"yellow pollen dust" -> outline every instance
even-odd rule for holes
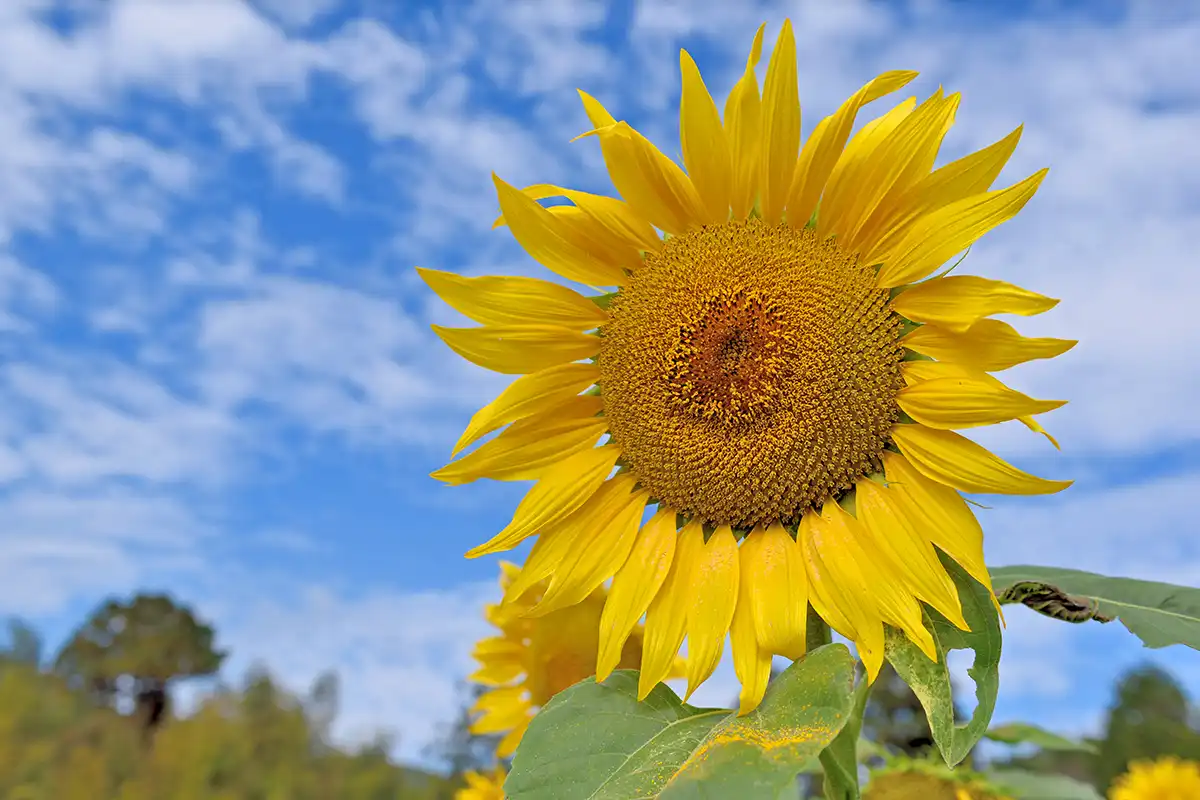
[[[880,457],[899,412],[894,396],[901,386],[900,318],[890,310],[887,290],[874,288],[875,271],[840,250],[834,240],[818,241],[814,231],[750,220],[710,226],[667,240],[660,252],[647,254],[643,265],[612,300],[598,359],[602,396],[611,434],[632,474],[660,502],[709,523],[746,527],[774,521],[794,522],[804,511],[850,487],[861,476],[880,469]]]

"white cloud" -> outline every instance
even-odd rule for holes
[[[161,585],[167,576],[203,569],[204,561],[196,546],[213,531],[196,517],[196,511],[173,498],[152,492],[111,487],[100,489],[69,491],[13,488],[0,493],[0,516],[6,521],[0,534],[0,547],[6,555],[0,562],[0,603],[12,614],[34,616],[52,615],[83,597],[93,597],[112,592],[124,593],[148,584]]]
[[[11,363],[0,367],[0,393],[6,412],[0,419],[0,432],[6,435],[13,451],[26,467],[24,471],[57,484],[78,485],[109,478],[132,478],[169,483],[183,481],[198,483],[220,480],[228,466],[226,450],[235,434],[232,420],[219,410],[196,405],[169,393],[163,386],[145,374],[106,358],[95,356],[87,360],[67,361],[58,370],[27,363]]]
[[[451,361],[431,358],[426,349],[430,338],[392,304],[353,290],[289,278],[265,279],[251,295],[230,301],[209,303],[202,313],[198,342],[203,366],[197,377],[208,399],[222,407],[269,403],[315,430],[339,430],[355,438],[380,436],[412,442],[438,442],[453,430],[443,422],[437,426],[439,410],[456,407],[466,410],[479,396],[470,372]]]
[[[1200,487],[1200,476],[1194,472],[1116,487],[1094,486],[1091,491],[1074,487],[1053,498],[1030,498],[1026,502],[998,504],[994,510],[975,510],[985,529],[985,545],[991,565],[1037,563],[1188,585],[1200,584],[1200,544],[1185,533],[1192,528],[1190,505]]]
[[[28,314],[38,314],[50,311],[59,300],[59,293],[54,284],[41,273],[25,265],[11,256],[0,252],[0,335],[7,333],[26,333],[33,329],[33,324],[28,318]]]
[[[473,669],[469,653],[475,641],[490,632],[481,614],[483,603],[494,601],[498,591],[494,581],[425,592],[404,592],[379,588],[350,593],[321,586],[286,586],[269,600],[256,585],[244,598],[227,591],[222,598],[199,608],[215,621],[223,646],[231,647],[236,659],[228,667],[233,674],[260,660],[293,690],[304,691],[322,671],[335,667],[340,677],[342,705],[334,732],[344,740],[366,739],[381,728],[399,735],[399,754],[406,759],[417,760],[439,725],[453,719],[458,709],[457,682]]]
[[[312,25],[333,12],[342,4],[342,0],[257,0],[258,5],[283,24],[291,27],[302,28]]]

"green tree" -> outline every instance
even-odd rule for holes
[[[440,776],[401,767],[393,762],[394,741],[382,736],[354,748],[341,746],[330,734],[336,713],[336,677],[325,672],[303,698],[286,690],[263,668],[252,669],[239,687],[215,687],[188,716],[167,718],[155,733],[153,748],[144,748],[140,730],[121,716],[110,702],[97,703],[97,686],[117,672],[127,677],[132,667],[114,656],[104,670],[81,657],[95,654],[78,644],[53,670],[40,668],[36,657],[13,658],[14,651],[30,655],[35,649],[10,643],[0,647],[0,797],[15,800],[331,800],[430,800],[445,795],[449,782]]]
[[[19,618],[14,617],[9,619],[7,623],[8,631],[7,640],[0,650],[0,662],[25,664],[36,668],[41,665],[43,658],[43,641],[38,632],[27,623]]]
[[[1127,672],[1118,682],[1108,714],[1095,768],[1096,786],[1106,791],[1114,779],[1126,770],[1130,761],[1171,755],[1200,760],[1200,734],[1190,725],[1193,714],[1190,699],[1181,685],[1168,673],[1154,666],[1142,666]]]
[[[319,674],[314,680],[304,704],[305,711],[313,734],[312,747],[319,752],[330,747],[332,739],[332,727],[339,711],[340,701],[340,682],[335,671],[326,671]]]
[[[163,594],[139,594],[126,602],[110,599],[101,604],[66,642],[55,659],[54,669],[74,687],[87,691],[104,705],[114,705],[123,698],[131,699],[135,715],[147,733],[153,732],[168,714],[171,684],[184,679],[215,675],[227,654],[214,648],[215,635],[211,626],[199,620],[188,607]]]
[[[460,684],[458,691],[461,698],[459,709],[455,719],[451,723],[442,725],[439,736],[424,751],[425,756],[440,764],[451,779],[438,796],[439,800],[451,800],[456,789],[465,784],[464,773],[471,770],[488,770],[496,763],[495,751],[501,737],[492,735],[478,735],[469,731],[472,718],[470,709],[479,697],[488,688],[474,684]]]

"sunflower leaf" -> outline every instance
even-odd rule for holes
[[[860,800],[858,773],[859,751],[864,710],[870,693],[870,684],[863,678],[856,686],[850,719],[835,739],[820,755],[820,762],[824,770],[824,783],[823,792],[826,800]]]
[[[1088,752],[1096,752],[1095,744],[1085,741],[1070,739],[1027,723],[1015,722],[993,727],[986,732],[985,737],[991,740],[1007,744],[1031,744],[1046,750]]]
[[[932,608],[925,607],[925,622],[933,634],[939,657],[935,664],[901,632],[889,627],[887,631],[886,652],[888,659],[918,697],[926,713],[934,741],[947,764],[953,767],[960,763],[985,734],[990,723],[998,693],[1001,644],[1000,622],[987,589],[975,581],[952,559],[939,552],[941,560],[957,586],[969,632],[959,630]],[[952,684],[946,656],[948,652],[957,649],[974,650],[975,660],[968,673],[975,683],[977,706],[965,724],[956,724]]]
[[[700,709],[682,702],[670,688],[661,684],[640,704],[636,698],[638,673],[619,670],[602,683],[589,679],[557,694],[536,716],[524,735],[503,790],[510,800],[623,800],[634,797],[673,800],[713,797],[778,797],[838,734],[852,713],[854,661],[845,646],[837,644],[820,648],[796,662],[771,683],[759,708],[740,719],[728,709]]]
[[[1022,603],[1043,614],[1073,622],[1092,620],[1104,622],[1117,618],[1149,648],[1160,648],[1179,643],[1200,650],[1200,589],[1149,581],[1112,577],[1071,569],[1036,566],[1010,566],[990,570],[994,586],[1002,602]]]
[[[1015,800],[1104,800],[1094,787],[1064,775],[1046,774],[1014,769],[992,770],[985,773],[989,782],[1001,788]]]

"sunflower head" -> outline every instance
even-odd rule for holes
[[[472,418],[454,453],[499,430],[496,435],[434,474],[453,485],[483,478],[536,481],[507,526],[468,556],[504,551],[537,536],[524,571],[529,585],[548,580],[530,612],[543,617],[592,600],[612,580],[597,622],[596,673],[603,679],[627,657],[626,644],[644,616],[640,694],[667,676],[685,639],[689,694],[712,673],[730,636],[744,714],[762,699],[774,653],[795,659],[805,651],[807,608],[854,642],[872,680],[882,666],[885,624],[901,630],[933,660],[939,655],[923,620],[923,603],[965,630],[958,592],[939,557],[944,553],[989,589],[980,529],[962,493],[1045,494],[1070,484],[1026,474],[955,431],[1014,420],[1050,438],[1035,417],[1064,403],[1033,399],[991,374],[1069,350],[1074,341],[1024,337],[994,314],[1040,314],[1058,301],[1001,281],[936,271],[1029,202],[1046,170],[1004,188],[991,189],[1019,139],[1020,128],[988,147],[935,169],[939,149],[958,109],[958,94],[904,99],[853,133],[861,109],[913,81],[913,71],[876,76],[812,129],[802,144],[793,31],[785,21],[760,88],[754,71],[762,53],[762,27],[722,114],[687,52],[681,53],[681,167],[587,93],[579,94],[619,199],[545,184],[518,189],[495,177],[501,219],[532,258],[577,287],[529,277],[466,277],[421,269],[436,294],[480,326],[434,329],[456,353],[480,366],[519,377]],[[537,201],[552,196],[567,202],[547,207]]]
[[[1170,756],[1151,761],[1135,761],[1130,764],[1127,772],[1117,778],[1110,790],[1109,800],[1190,800],[1200,797],[1200,763]]]
[[[498,757],[505,758],[512,754],[537,710],[556,694],[595,673],[605,592],[599,589],[579,603],[542,615],[530,615],[546,589],[546,581],[531,581],[529,575],[513,564],[502,561],[501,587],[506,595],[503,602],[487,606],[486,617],[498,630],[498,634],[478,641],[473,654],[480,668],[469,679],[490,688],[480,696],[472,710],[477,716],[470,729],[477,734],[504,734],[497,748]],[[637,668],[642,656],[642,632],[635,629],[626,642],[617,668]]]
[[[506,771],[502,765],[497,765],[491,773],[471,770],[464,773],[464,777],[467,785],[455,792],[455,800],[504,800],[503,784],[506,778]]]
[[[886,765],[871,772],[869,781],[863,793],[863,800],[1013,800],[1000,789],[994,786],[981,775],[966,769],[952,769],[942,764],[927,760],[898,757],[889,760]]]

